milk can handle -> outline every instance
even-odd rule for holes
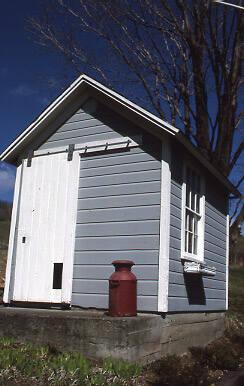
[[[110,284],[111,287],[115,287],[119,286],[119,281],[112,280],[111,279]]]

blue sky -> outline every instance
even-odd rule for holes
[[[1,86],[0,101],[0,152],[6,148],[30,123],[63,89],[64,85],[68,85],[72,79],[76,76],[60,56],[50,50],[42,48],[34,42],[33,37],[27,29],[27,20],[28,18],[39,14],[42,0],[11,0],[1,2],[0,23],[0,82]],[[15,171],[13,167],[0,162],[0,200],[12,201]],[[238,180],[242,172],[243,161],[233,176],[233,180]],[[127,87],[127,91],[117,89],[131,98],[130,91],[135,91],[134,85],[131,90]],[[98,43],[89,39],[89,45],[94,45],[93,49],[98,49]],[[110,58],[108,62],[110,67],[112,67]]]
[[[38,15],[41,0],[10,0],[1,2],[0,23],[0,83],[1,87],[0,98],[0,152],[10,144],[29,124],[60,92],[64,83],[69,83],[72,78],[72,74],[60,57],[49,50],[43,49],[35,43],[26,27],[26,21],[28,17]],[[0,163],[0,200],[6,200],[11,201],[13,192],[15,169],[8,165]],[[67,81],[65,82],[66,74],[68,74]]]

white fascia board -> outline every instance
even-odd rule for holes
[[[168,300],[169,278],[169,265],[170,243],[170,211],[171,189],[171,148],[169,139],[165,137],[165,138],[162,142],[161,174],[161,199],[160,226],[160,235],[159,258],[159,265],[158,288],[158,312],[168,312]]]
[[[137,105],[121,95],[110,89],[100,83],[89,77],[85,75],[84,76],[84,80],[85,80],[87,84],[91,85],[93,89],[95,89],[101,92],[116,101],[121,105],[125,106],[128,109],[136,113],[149,121],[155,125],[156,125],[161,129],[163,129],[171,134],[176,135],[179,131],[180,130],[176,128],[168,123],[169,122],[164,121],[153,114]]]
[[[111,90],[105,86],[91,78],[85,75],[81,75],[78,79],[73,82],[47,109],[21,134],[17,137],[15,141],[0,155],[0,160],[4,161],[16,150],[18,146],[23,145],[30,135],[32,135],[44,122],[48,118],[53,114],[61,104],[65,104],[68,100],[71,95],[83,85],[81,84],[89,86],[94,90],[106,95],[125,107],[129,110],[139,115],[148,121],[152,123],[162,129],[172,134],[176,134],[180,131],[169,124],[135,104],[119,94]]]

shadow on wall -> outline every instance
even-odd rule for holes
[[[206,303],[206,298],[204,288],[203,280],[202,276],[198,275],[188,274],[184,274],[184,279],[187,296],[189,304],[194,305],[205,305]]]

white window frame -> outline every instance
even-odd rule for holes
[[[205,225],[205,180],[201,172],[189,162],[185,162],[183,168],[183,172],[182,195],[182,204],[181,235],[181,259],[199,262],[204,262],[204,247]],[[197,250],[197,254],[191,253],[185,251],[185,230],[186,226],[185,222],[186,214],[186,194],[187,172],[187,168],[192,170],[200,176],[200,201],[199,205],[200,213],[200,219],[198,222],[198,233]]]

